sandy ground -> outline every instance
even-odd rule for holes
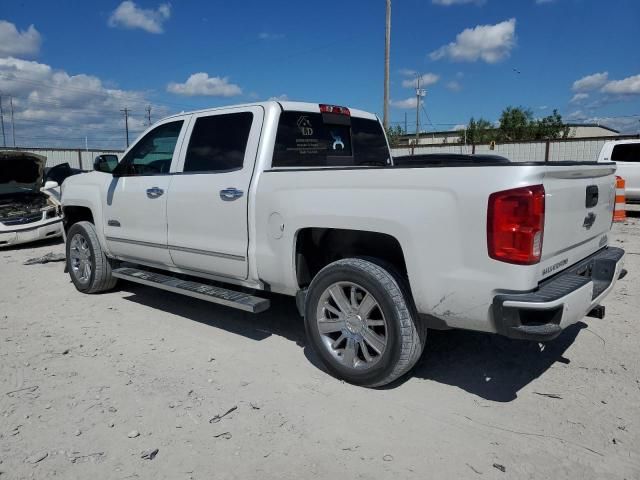
[[[385,390],[366,390],[337,381],[324,372],[305,343],[303,327],[292,299],[274,296],[271,311],[254,316],[180,296],[126,283],[111,293],[90,296],[77,293],[60,263],[24,266],[23,260],[50,252],[63,252],[61,242],[0,251],[0,480],[25,478],[114,479],[137,478],[152,479],[343,478],[347,479],[518,478],[640,479],[640,294],[640,218],[616,226],[614,244],[626,247],[628,276],[619,282],[606,302],[606,320],[586,319],[546,346],[470,332],[431,332],[422,361],[409,377]],[[155,459],[141,459],[142,452],[157,449]]]

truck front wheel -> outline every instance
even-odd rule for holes
[[[421,356],[426,339],[426,328],[419,318],[404,279],[375,263],[364,259],[348,258],[331,263],[320,271],[313,280],[309,288],[305,304],[305,326],[310,343],[330,373],[353,384],[370,387],[377,387],[390,383],[409,371]]]
[[[66,253],[67,268],[76,289],[84,293],[96,293],[111,289],[115,286],[117,279],[111,275],[111,266],[109,260],[104,253],[98,239],[94,225],[86,221],[82,221],[72,225],[67,232]]]

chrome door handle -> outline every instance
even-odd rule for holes
[[[163,195],[164,194],[164,190],[157,187],[154,187],[147,189],[146,192],[148,198],[153,199],[157,198]]]
[[[224,201],[232,201],[237,199],[243,196],[244,192],[233,187],[229,187],[220,191],[220,198]]]

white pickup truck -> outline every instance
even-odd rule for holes
[[[640,138],[638,139],[632,139],[612,141],[605,142],[598,156],[598,162],[615,162],[618,167],[616,174],[625,180],[625,195],[627,201],[636,202],[640,202]]]
[[[62,189],[68,273],[79,292],[94,293],[113,288],[119,278],[253,312],[264,311],[270,304],[258,291],[295,296],[311,344],[331,374],[360,386],[385,385],[410,370],[422,353],[428,328],[458,328],[497,333],[516,339],[550,340],[587,315],[603,317],[602,300],[622,273],[623,250],[608,246],[615,195],[614,163],[511,163],[498,157],[478,158],[473,156],[392,158],[379,118],[363,111],[322,104],[275,101],[177,114],[158,122],[127,150],[115,168],[97,158],[96,171],[67,178]]]

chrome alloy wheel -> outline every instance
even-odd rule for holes
[[[316,315],[317,326],[322,342],[330,354],[343,365],[351,369],[365,370],[375,365],[381,358],[386,349],[388,332],[388,326],[381,308],[377,301],[369,292],[359,285],[351,282],[338,282],[329,286],[322,294],[318,303]]]
[[[87,241],[84,236],[80,234],[75,234],[71,240],[69,251],[71,268],[76,279],[82,283],[88,283],[91,277],[92,269],[91,252]]]

